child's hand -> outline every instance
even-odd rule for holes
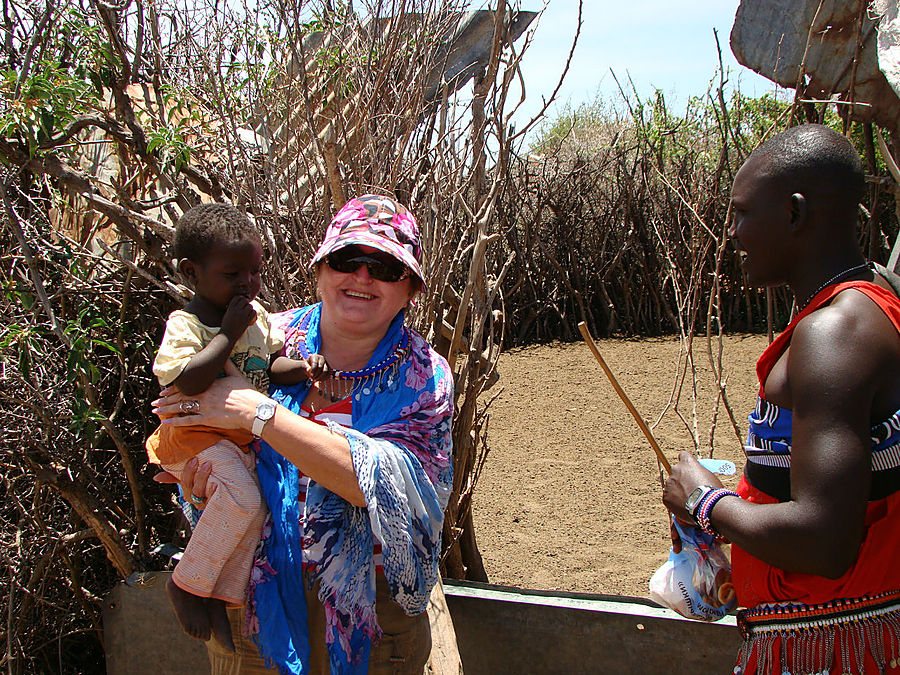
[[[250,299],[245,296],[237,295],[232,298],[229,304],[222,319],[221,330],[232,342],[236,342],[244,332],[256,319],[256,312],[250,303]]]
[[[321,354],[313,353],[308,357],[306,369],[307,375],[310,380],[315,380],[317,381],[325,379],[329,374],[330,370],[325,359]]]

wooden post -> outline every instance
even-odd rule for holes
[[[425,671],[426,675],[462,675],[463,669],[458,649],[455,630],[443,590],[443,583],[439,580],[437,585],[433,589],[427,609],[431,629],[432,641],[432,649]]]

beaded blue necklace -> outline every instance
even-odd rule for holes
[[[331,370],[329,374],[331,382],[338,380],[348,381],[352,383],[349,395],[359,402],[361,395],[376,394],[393,387],[399,366],[409,351],[409,334],[405,324],[401,329],[401,336],[399,342],[388,356],[378,363],[359,370],[351,371]],[[301,318],[297,326],[298,338],[296,342],[297,349],[303,359],[308,359],[311,353],[307,342],[309,325],[315,307],[311,307]],[[329,392],[329,398],[336,400],[333,388]]]

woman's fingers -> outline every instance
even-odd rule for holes
[[[191,458],[186,463],[182,470],[182,477],[180,482],[183,492],[186,496],[192,494],[198,494],[194,492],[194,482],[198,467],[198,460],[195,458]]]
[[[191,494],[196,498],[200,500],[208,499],[215,491],[216,485],[208,483],[212,468],[209,462],[200,463],[197,458],[192,458],[186,464],[182,472],[182,479],[181,484],[186,494]]]
[[[179,419],[185,420],[178,425],[191,425],[200,423],[197,417],[203,410],[201,403],[203,394],[188,397],[175,390],[164,390],[159,397],[151,403],[153,412],[161,419],[172,423]]]
[[[165,419],[180,414],[179,405],[184,398],[175,386],[168,386],[163,389],[157,398],[151,402],[152,408],[152,412],[157,415],[160,419]]]
[[[209,462],[200,463],[196,458],[192,458],[185,465],[182,471],[181,487],[186,500],[196,507],[202,509],[209,498],[216,492],[217,484],[209,482],[212,467]]]
[[[153,476],[153,481],[164,484],[176,484],[179,482],[176,476],[168,472],[164,471],[161,471]]]
[[[184,465],[181,480],[169,472],[161,471],[153,476],[154,481],[165,484],[180,484],[184,499],[197,508],[204,508],[207,500],[215,493],[217,486],[215,482],[210,483],[209,479],[211,472],[211,465],[208,461],[200,464],[196,458],[192,458]]]
[[[163,390],[158,398],[151,402],[152,408],[152,412],[162,419],[173,417],[182,414],[181,408],[181,404],[188,399],[174,388],[168,388]]]
[[[204,499],[208,499],[215,493],[217,486],[214,482],[210,484],[209,479],[212,468],[210,462],[205,462],[198,468],[194,478],[193,493],[196,497],[201,497]]]
[[[249,429],[258,403],[265,398],[264,394],[253,389],[248,380],[240,375],[217,378],[205,392],[191,396],[186,396],[177,392],[161,396],[153,402],[153,413],[159,416],[164,424],[179,427],[184,426],[203,425],[226,429]]]

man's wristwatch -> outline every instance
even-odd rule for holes
[[[260,437],[266,422],[274,416],[277,405],[272,399],[267,399],[257,405],[256,410],[256,415],[251,428],[251,433],[256,437]]]
[[[701,485],[694,489],[685,501],[684,506],[685,510],[689,513],[694,520],[697,521],[697,510],[705,498],[715,487],[707,485]]]

